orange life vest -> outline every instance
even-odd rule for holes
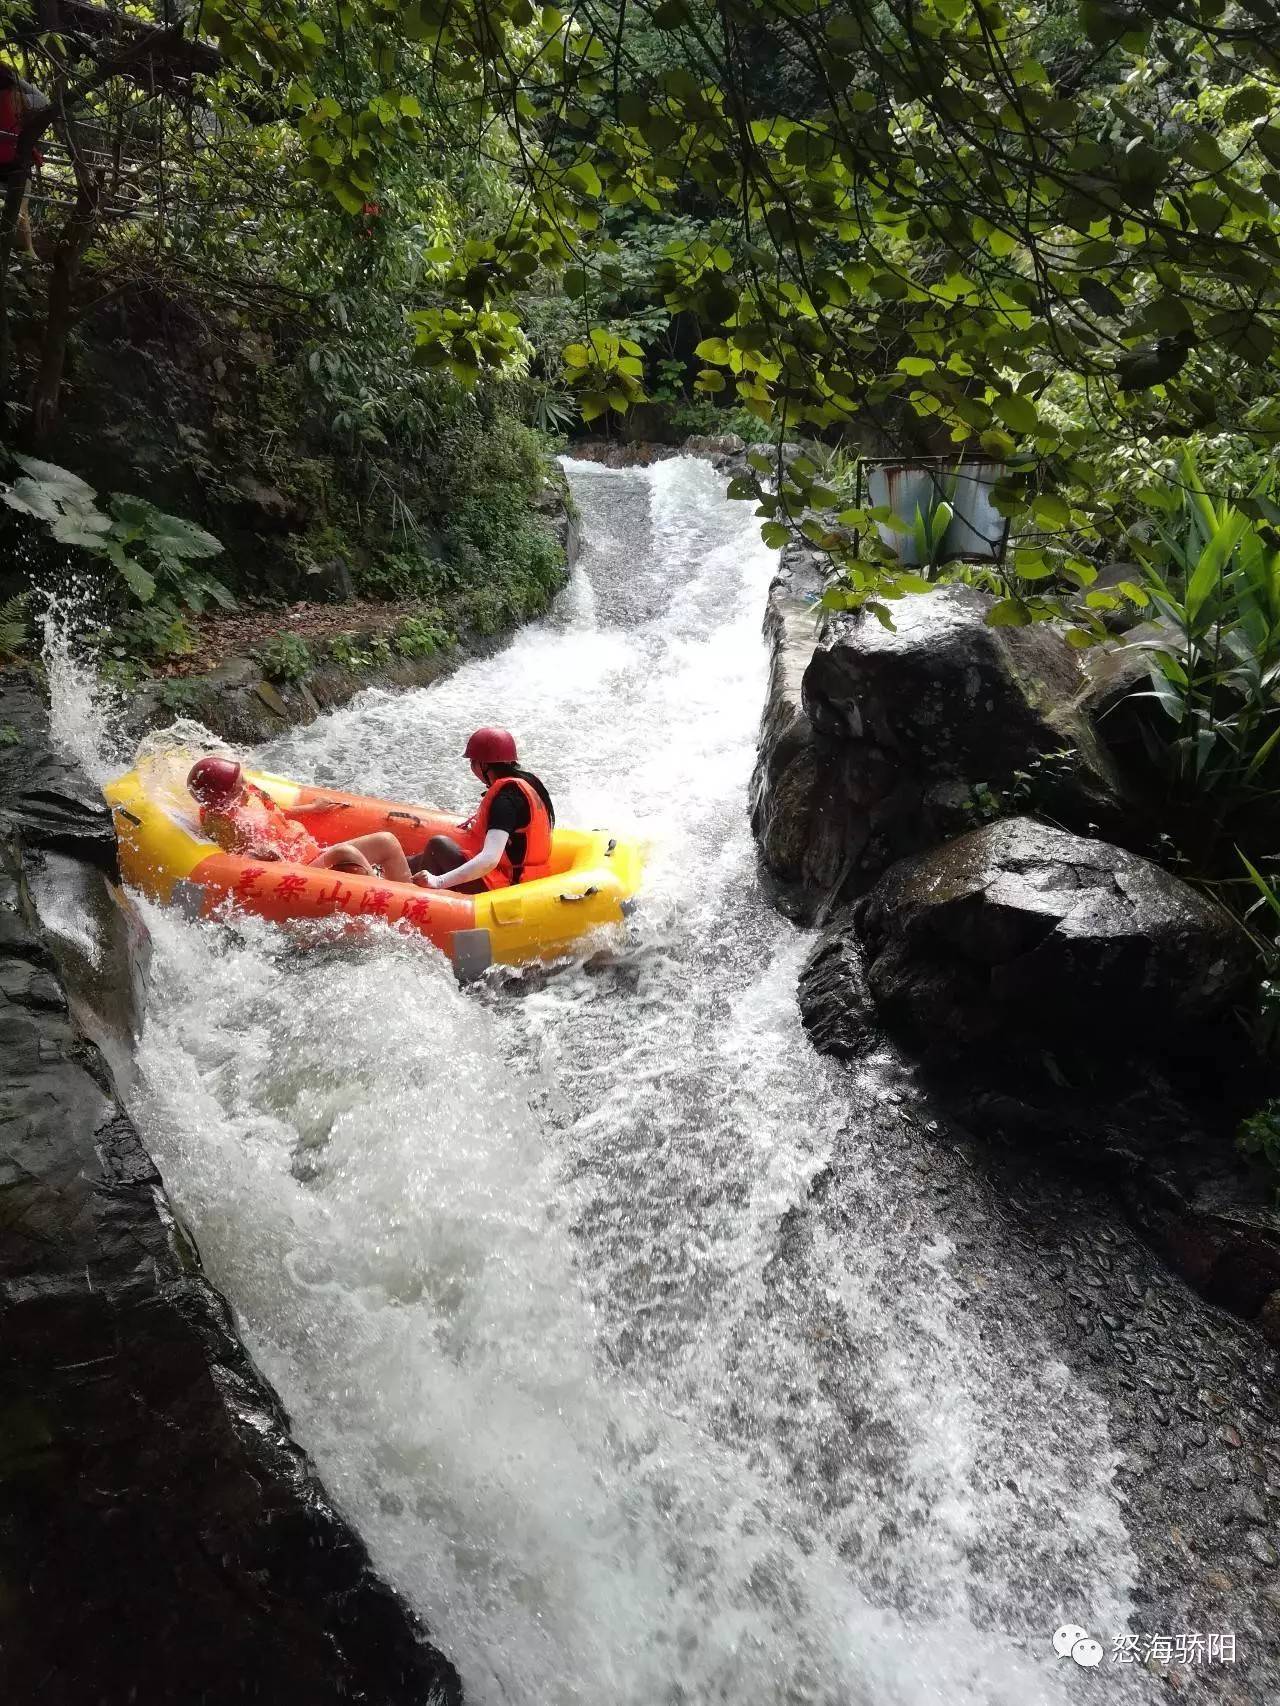
[[[524,857],[516,864],[511,857],[511,836],[496,867],[483,880],[487,890],[533,880],[549,874],[553,820],[545,802],[536,787],[520,776],[506,776],[498,779],[487,789],[475,814],[460,827],[458,842],[469,860],[482,850],[488,832],[490,815],[499,791],[513,785],[520,790],[529,808],[529,823],[526,829],[515,833],[524,838]]]
[[[253,858],[271,850],[282,858],[307,864],[320,852],[320,845],[302,826],[291,820],[267,794],[253,784],[245,783],[243,796],[234,806],[225,810],[210,806],[203,807],[200,814],[201,827],[224,852]]]

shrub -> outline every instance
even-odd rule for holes
[[[110,656],[120,661],[132,659],[146,663],[163,663],[192,654],[196,649],[196,638],[183,614],[159,603],[128,612],[107,634],[106,649]]]
[[[1280,1100],[1272,1098],[1260,1109],[1242,1121],[1237,1134],[1237,1145],[1244,1154],[1261,1158],[1274,1169],[1280,1172]]]
[[[763,431],[759,418],[746,409],[734,407],[719,407],[708,398],[676,403],[669,408],[667,418],[672,432],[677,436],[735,434],[750,443],[761,438]]]
[[[1273,530],[1253,517],[1270,509],[1277,479],[1271,474],[1241,503],[1210,499],[1189,452],[1182,463],[1180,484],[1147,494],[1160,518],[1149,540],[1135,540],[1150,601],[1167,626],[1167,638],[1143,643],[1150,656],[1151,687],[1145,694],[1164,712],[1150,732],[1151,755],[1164,771],[1171,794],[1185,805],[1214,801],[1215,815],[1228,820],[1272,803],[1280,786],[1280,575],[1280,553]]]
[[[367,596],[391,602],[434,597],[453,583],[456,577],[449,565],[423,552],[398,551],[383,553],[357,574],[359,590]]]
[[[312,672],[314,662],[310,649],[302,638],[293,634],[281,632],[271,637],[254,653],[269,679],[286,682],[300,682]]]
[[[332,637],[328,642],[326,648],[326,656],[339,666],[358,671],[369,667],[371,660],[369,653],[361,644],[357,636],[350,633],[341,633]]]
[[[184,715],[195,711],[200,705],[203,695],[201,687],[195,683],[181,678],[169,678],[159,682],[158,691],[160,703],[168,710],[180,715]]]
[[[407,658],[431,656],[447,649],[452,642],[452,637],[444,627],[425,618],[407,618],[396,631],[392,641],[395,651]]]

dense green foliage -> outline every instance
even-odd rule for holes
[[[734,431],[761,440],[733,490],[755,504],[769,544],[801,534],[830,558],[829,602],[893,620],[893,604],[940,579],[964,578],[996,593],[993,622],[1065,621],[1079,646],[1114,643],[1141,619],[1152,680],[1143,729],[1163,833],[1199,877],[1239,878],[1237,842],[1264,884],[1274,877],[1280,651],[1280,513],[1271,468],[1280,434],[1280,23],[1269,0],[585,0],[566,8],[520,0],[206,0],[195,25],[146,0],[93,30],[58,30],[51,0],[0,0],[0,23],[53,106],[27,120],[0,230],[0,357],[8,441],[45,445],[81,403],[75,340],[104,300],[194,304],[202,364],[229,369],[178,428],[174,467],[231,518],[247,487],[272,511],[295,582],[325,584],[336,562],[356,592],[415,603],[397,643],[429,649],[466,627],[487,634],[542,608],[557,579],[557,554],[535,518],[546,448],[531,430]],[[37,499],[12,469],[11,494],[119,572],[157,649],[182,650],[200,562],[155,539],[167,513],[189,514],[222,539],[208,510],[185,510],[160,480],[92,482],[148,501]],[[986,465],[1010,548],[988,561],[954,562],[951,476],[961,459]],[[860,458],[941,457],[938,498],[902,515],[868,502]],[[14,261],[23,173],[43,129],[50,139],[36,266]],[[229,537],[224,582],[238,596],[260,590]],[[270,664],[283,677],[302,666],[281,641]]]
[[[471,385],[416,362],[413,318],[432,268],[429,251],[506,218],[512,198],[501,142],[491,158],[429,58],[352,27],[341,56],[321,56],[313,68],[314,121],[257,64],[149,19],[146,7],[52,36],[39,9],[0,4],[21,70],[53,100],[32,207],[36,259],[19,261],[12,250],[20,197],[9,196],[3,235],[3,438],[64,471],[57,493],[18,460],[0,468],[11,506],[31,522],[30,541],[9,513],[2,538],[18,549],[0,571],[0,595],[21,587],[27,567],[46,582],[96,556],[114,650],[162,661],[193,649],[189,621],[206,603],[350,594],[445,607],[447,628],[495,630],[546,605],[562,563],[539,518],[548,472],[548,441],[526,425],[536,412],[527,346]],[[333,92],[376,104],[378,181],[353,198],[324,160],[331,148],[313,126],[337,110]],[[145,534],[160,513],[222,551],[216,580],[174,549],[158,558]],[[144,493],[147,500],[115,498],[98,510],[93,487]],[[393,111],[383,94],[389,78],[398,84]],[[274,28],[263,15],[259,47]]]
[[[1280,791],[1280,705],[1276,691],[1280,673],[1280,538],[1229,501],[1215,502],[1205,490],[1189,453],[1181,465],[1179,486],[1150,494],[1165,510],[1148,540],[1137,542],[1151,608],[1161,620],[1149,645],[1153,662],[1151,692],[1172,727],[1156,744],[1156,756],[1165,765],[1170,789],[1186,803],[1211,806],[1215,832],[1228,839],[1259,812],[1269,816]],[[1273,511],[1274,476],[1267,476],[1251,493],[1252,503]]]

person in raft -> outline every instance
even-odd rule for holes
[[[390,881],[409,882],[412,876],[403,850],[394,833],[373,832],[324,848],[296,819],[333,808],[333,802],[322,800],[291,808],[287,813],[264,791],[245,779],[239,762],[221,756],[199,759],[187,775],[187,788],[200,806],[200,827],[224,852],[269,862],[285,860],[369,876],[380,873]]]
[[[485,791],[477,811],[458,829],[457,836],[433,835],[422,854],[408,861],[420,886],[475,894],[548,875],[555,813],[550,795],[539,778],[519,766],[515,740],[507,730],[487,727],[476,730],[469,738],[464,754]]]

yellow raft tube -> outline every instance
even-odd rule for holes
[[[382,921],[421,933],[448,955],[462,980],[479,976],[488,966],[562,957],[593,930],[620,922],[632,907],[644,864],[644,844],[598,831],[554,830],[550,876],[472,896],[311,867],[291,861],[263,862],[224,853],[200,832],[197,807],[184,787],[193,754],[169,752],[151,756],[104,788],[117,832],[121,874],[129,885],[192,916],[222,916],[235,908],[280,923],[344,915],[352,921]],[[305,817],[307,832],[325,846],[378,830],[392,830],[410,856],[422,851],[432,834],[457,832],[458,820],[426,808],[301,784],[276,775],[246,769],[245,774],[285,809],[324,800],[334,809]]]

